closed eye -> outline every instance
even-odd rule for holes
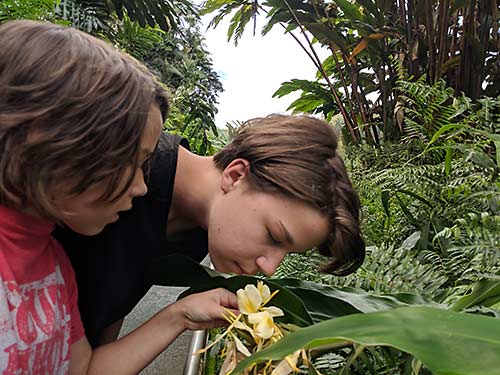
[[[270,230],[267,231],[269,240],[273,245],[280,245],[283,243],[275,238]]]

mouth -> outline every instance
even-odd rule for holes
[[[120,213],[122,213],[128,211],[132,208],[132,206],[128,206],[130,207],[126,208],[116,211],[115,215],[113,216],[116,218],[118,218]]]

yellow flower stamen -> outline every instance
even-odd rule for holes
[[[215,340],[209,345],[208,346],[193,353],[193,355],[196,355],[204,353],[220,341],[227,335],[229,334],[235,325],[239,320],[241,316],[240,314],[231,325],[227,327],[225,331]]]

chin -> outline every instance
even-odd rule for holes
[[[87,230],[85,233],[81,233],[87,236],[92,236],[97,235],[103,231],[104,227],[101,227],[97,229],[91,229]]]
[[[76,225],[66,224],[71,230],[82,235],[89,236],[93,236],[98,234],[102,232],[105,226],[106,225],[96,226],[80,226]]]

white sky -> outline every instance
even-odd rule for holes
[[[272,113],[284,113],[291,102],[300,96],[295,92],[280,99],[272,98],[272,94],[279,88],[281,83],[295,78],[302,79],[314,79],[316,70],[310,59],[290,35],[284,35],[278,24],[263,38],[260,33],[261,27],[257,25],[255,37],[252,32],[253,25],[251,23],[235,48],[233,41],[227,42],[228,18],[220,23],[216,29],[209,29],[205,32],[206,46],[212,57],[214,69],[219,75],[225,91],[219,95],[218,113],[215,118],[218,127],[225,127],[226,122],[237,120],[243,120]],[[204,25],[208,24],[212,14],[202,20]],[[207,28],[203,26],[202,33]]]

